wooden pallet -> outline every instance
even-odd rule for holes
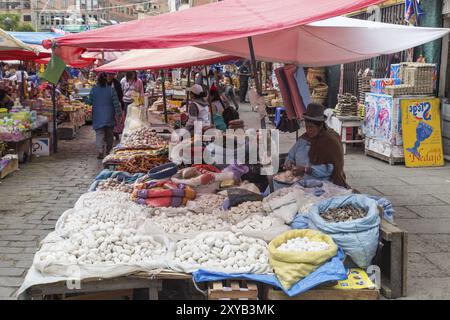
[[[91,293],[71,295],[65,295],[65,293],[62,297],[63,300],[132,300],[133,298],[133,290],[131,289],[126,289],[124,290],[109,291],[105,292]]]
[[[379,246],[379,252],[377,255],[378,261],[376,261],[381,270],[381,291],[384,296],[389,299],[393,299],[406,296],[407,294],[407,278],[408,246],[408,236],[407,232],[400,229],[394,225],[383,219],[381,221],[380,230],[381,242]]]
[[[270,288],[266,291],[266,299],[269,300],[378,300],[380,296],[379,290],[375,289],[357,289],[353,290],[349,289],[338,289],[331,287],[323,287],[319,288],[313,289],[303,293],[296,296],[290,297],[283,293],[280,289]]]
[[[258,300],[258,289],[255,283],[248,282],[245,280],[225,280],[221,281],[210,282],[208,285],[208,300]]]

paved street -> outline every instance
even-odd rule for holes
[[[40,240],[53,229],[55,222],[62,213],[73,205],[79,196],[87,190],[89,184],[101,168],[100,161],[96,159],[93,130],[89,127],[83,127],[76,140],[60,142],[60,152],[55,156],[36,159],[31,163],[21,165],[20,171],[0,181],[0,299],[15,299],[15,292],[20,285]],[[395,218],[399,226],[409,232],[409,298],[428,299],[450,299],[450,164],[442,168],[422,169],[409,169],[401,165],[391,166],[381,161],[363,156],[361,149],[346,155],[346,171],[350,184],[362,192],[385,196],[392,201],[396,209]],[[257,116],[246,105],[240,109],[241,116],[249,126],[259,127]],[[295,134],[281,136],[281,151],[285,153],[295,141]]]
[[[56,221],[65,210],[72,207],[81,194],[85,192],[93,178],[101,168],[101,163],[96,157],[94,134],[92,128],[85,126],[75,140],[59,142],[59,151],[56,155],[49,157],[34,158],[32,162],[20,165],[21,170],[0,181],[0,299],[15,299],[15,292],[21,284],[27,270],[31,265],[33,257],[39,243],[54,227]]]

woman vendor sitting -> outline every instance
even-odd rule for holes
[[[304,114],[306,133],[302,135],[289,152],[284,167],[285,170],[291,170],[295,176],[303,176],[304,179],[309,179],[328,180],[337,185],[344,187],[348,187],[343,169],[344,165],[344,158],[342,145],[338,134],[333,130],[327,127],[325,123],[326,117],[324,114],[324,107],[320,104],[312,103],[308,105],[307,110]]]

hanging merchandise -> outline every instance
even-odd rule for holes
[[[298,87],[295,77],[298,68],[294,65],[285,65],[284,69],[286,76],[287,84],[291,93],[292,105],[293,103],[295,113],[297,119],[302,119],[303,114],[306,110],[306,106],[300,93]]]
[[[311,102],[311,97],[307,81],[306,79],[305,70],[303,67],[299,66],[295,74],[295,79],[297,83],[297,87],[302,99],[303,103],[305,107],[309,105]]]
[[[281,94],[288,119],[295,119],[296,117],[295,110],[291,98],[292,96],[287,83],[286,76],[284,69],[285,68],[279,68],[275,70],[275,71],[280,89]]]

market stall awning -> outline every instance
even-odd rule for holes
[[[44,40],[56,38],[64,36],[65,35],[60,33],[54,32],[8,32],[8,34],[21,41],[27,44],[30,44],[41,45]]]
[[[298,64],[306,66],[325,66],[361,60],[381,55],[402,51],[442,37],[449,33],[450,29],[416,27],[381,23],[342,17],[336,17],[281,31],[270,32],[252,37],[256,59],[263,61],[273,61]],[[200,46],[207,49],[243,57],[250,57],[247,39],[241,38],[215,43],[211,43]]]
[[[181,48],[163,49],[154,49],[132,50],[113,62],[104,65],[96,69],[96,71],[115,71],[138,70],[163,69],[185,67],[210,64],[231,60],[236,58],[233,56],[219,53],[204,49],[193,47],[179,47]]]
[[[84,48],[136,49],[151,49],[190,46],[241,38],[287,29],[320,20],[345,14],[384,1],[380,0],[287,0],[280,1],[266,0],[228,0],[196,7],[178,12],[168,13],[89,31],[81,34],[75,34],[56,39],[56,43],[60,46],[68,46]],[[50,47],[52,42],[46,41],[45,46]]]
[[[4,31],[4,30],[0,29],[0,51],[13,51],[22,50],[27,51],[34,52],[35,50],[19,39],[18,39]]]

